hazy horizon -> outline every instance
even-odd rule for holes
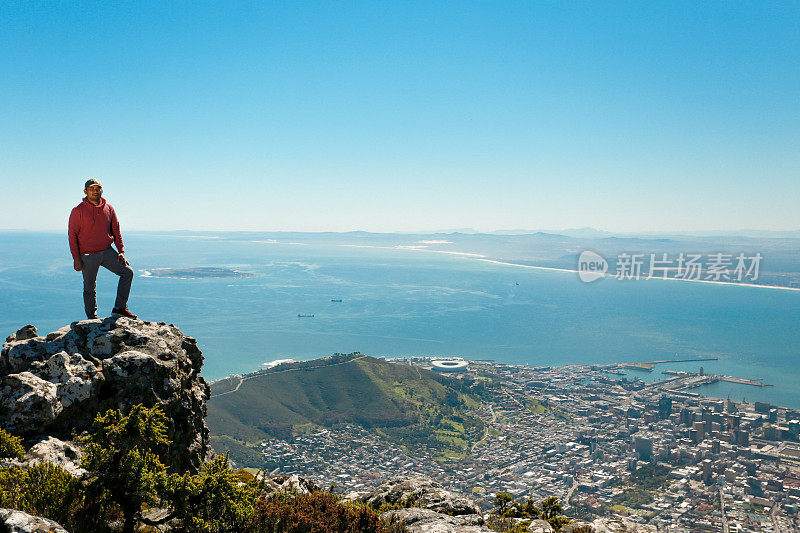
[[[665,230],[661,231],[614,231],[591,227],[567,227],[569,228],[504,229],[478,230],[474,228],[457,228],[381,231],[358,229],[336,231],[328,230],[305,230],[287,229],[283,230],[263,229],[192,229],[188,228],[154,229],[126,228],[125,232],[148,233],[184,233],[188,232],[209,233],[307,233],[311,234],[328,233],[338,234],[355,233],[363,233],[409,235],[462,234],[495,235],[532,235],[538,233],[549,233],[567,236],[571,234],[601,235],[656,236],[707,237],[720,236],[740,236],[769,238],[778,237],[800,237],[800,228],[776,229],[743,228],[739,229],[705,229],[670,231]],[[6,227],[0,228],[0,232],[32,232],[55,233],[67,230],[66,225],[62,228],[45,228],[39,229]]]

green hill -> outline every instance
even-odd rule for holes
[[[230,450],[233,457],[247,454],[244,448],[268,438],[286,438],[321,427],[329,427],[339,423],[352,423],[374,429],[389,438],[407,447],[425,450],[442,459],[462,457],[469,447],[470,436],[481,434],[480,421],[467,413],[480,405],[471,384],[412,366],[356,354],[282,365],[240,378],[230,378],[212,384],[212,397],[208,404],[207,423],[212,433],[212,442],[219,452]]]

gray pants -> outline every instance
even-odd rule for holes
[[[110,247],[101,252],[80,255],[83,266],[82,271],[84,283],[83,295],[86,314],[88,318],[94,318],[97,314],[96,287],[96,280],[99,268],[101,265],[120,277],[118,285],[114,309],[126,309],[134,272],[129,265],[121,264],[118,258],[118,253]]]

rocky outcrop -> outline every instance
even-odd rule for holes
[[[80,465],[82,454],[81,448],[73,442],[65,441],[49,436],[48,437],[32,445],[22,460],[15,458],[0,458],[0,468],[28,468],[38,464],[47,462],[59,466],[72,475],[80,478],[87,473]]]
[[[470,499],[447,490],[440,484],[427,477],[418,475],[398,477],[384,483],[377,488],[367,493],[351,493],[344,499],[362,502],[376,509],[386,506],[398,506],[404,508],[385,511],[381,516],[385,519],[401,523],[406,526],[411,533],[448,533],[452,532],[481,533],[493,531],[484,525],[484,519],[478,505]]]
[[[321,489],[313,482],[295,474],[287,475],[282,475],[277,475],[265,476],[259,475],[256,479],[262,483],[262,489],[261,498],[268,499],[274,495],[280,493],[285,492],[297,494],[308,494]]]
[[[66,441],[90,427],[95,416],[112,408],[126,411],[134,405],[141,403],[148,407],[160,404],[168,418],[168,435],[174,444],[169,451],[169,465],[179,469],[199,466],[208,452],[208,430],[204,421],[210,388],[200,374],[203,357],[194,339],[184,335],[177,327],[161,322],[150,322],[122,317],[77,321],[42,338],[31,324],[9,336],[0,353],[0,427],[29,440],[46,442],[48,436]]]
[[[419,507],[447,515],[460,515],[481,514],[480,507],[473,501],[465,497],[446,490],[442,485],[424,476],[396,477],[384,483],[374,490],[357,498],[377,509],[383,504]]]
[[[382,513],[381,518],[387,521],[393,521],[405,525],[410,533],[489,533],[494,531],[483,525],[483,518],[479,515],[474,514],[455,516],[446,515],[429,509],[417,508],[406,508],[408,509],[393,510]]]
[[[82,451],[80,447],[73,442],[63,441],[49,435],[47,438],[33,445],[26,454],[24,462],[24,466],[30,467],[36,464],[47,462],[57,465],[76,477],[81,477],[87,472],[79,466],[82,458]]]
[[[0,531],[11,533],[68,533],[67,530],[54,521],[47,519],[33,516],[18,510],[0,509]]]
[[[593,522],[575,521],[568,524],[561,529],[561,533],[657,533],[658,529],[656,526],[637,523],[629,519],[620,517],[604,517],[595,519]]]
[[[568,524],[562,527],[561,533],[593,533],[594,529],[592,523],[578,520],[572,521]]]
[[[534,519],[529,523],[528,528],[529,533],[554,533],[554,529],[550,523],[545,520],[541,519]]]
[[[38,333],[37,329],[31,324],[22,327],[15,333],[11,335],[6,338],[6,342],[9,342],[25,340],[37,337]]]
[[[592,523],[593,529],[592,533],[658,533],[658,528],[653,525],[640,524],[626,518],[606,517],[595,519]]]

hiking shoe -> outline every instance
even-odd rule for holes
[[[122,309],[118,309],[116,308],[112,310],[112,314],[114,314],[134,319],[138,318],[137,316],[130,312],[127,308]]]

